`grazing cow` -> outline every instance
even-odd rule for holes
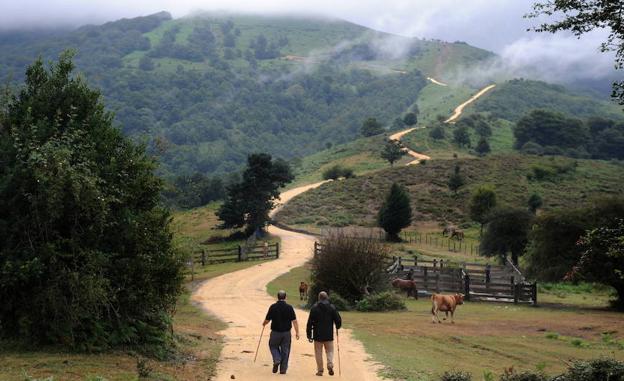
[[[464,295],[462,294],[449,295],[433,294],[431,298],[432,302],[432,307],[431,311],[432,315],[432,322],[435,323],[437,317],[437,322],[441,323],[438,313],[440,311],[445,312],[447,316],[450,311],[451,317],[451,323],[455,324],[454,323],[454,313],[456,309],[457,305],[463,304],[464,299]]]
[[[452,225],[449,225],[445,226],[442,232],[443,237],[444,236],[448,236],[446,235],[452,236],[457,229],[458,229],[456,226]]]
[[[308,284],[302,281],[299,286],[300,300],[307,300],[308,296]]]
[[[413,296],[416,299],[418,299],[418,293],[416,285],[416,282],[413,280],[406,280],[398,278],[395,278],[391,283],[393,287],[407,292],[407,297]]]
[[[455,229],[451,234],[450,239],[456,238],[457,240],[462,241],[463,241],[464,237],[464,234],[463,230],[457,229]]]

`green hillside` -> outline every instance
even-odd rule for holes
[[[475,102],[474,110],[478,112],[488,112],[499,118],[515,122],[534,109],[550,109],[571,116],[583,118],[594,116],[615,119],[624,119],[624,114],[621,108],[613,102],[593,98],[588,95],[575,93],[562,86],[536,81],[517,79],[499,84],[491,93]]]
[[[543,197],[545,210],[583,204],[598,196],[618,195],[621,189],[621,180],[624,175],[624,166],[598,160],[577,160],[561,157],[551,158],[523,155],[495,155],[484,158],[449,160],[433,160],[424,165],[393,168],[351,179],[325,184],[294,199],[278,213],[277,220],[290,225],[341,226],[353,225],[374,226],[376,213],[393,181],[405,185],[409,190],[414,211],[414,224],[426,221],[452,221],[458,223],[468,222],[468,205],[471,192],[480,185],[489,184],[494,186],[500,203],[524,208],[530,194],[537,193]],[[445,185],[455,165],[459,164],[466,183],[455,198]],[[545,174],[539,179],[535,179],[535,172]]]
[[[308,18],[248,16],[211,13],[177,19],[164,12],[150,16],[116,21],[99,26],[85,26],[71,31],[31,32],[0,32],[0,81],[20,81],[26,66],[39,56],[50,60],[69,47],[76,50],[75,64],[90,83],[102,89],[105,100],[124,132],[147,144],[150,151],[161,159],[163,175],[176,175],[195,172],[221,173],[236,170],[250,152],[264,151],[286,158],[302,157],[323,149],[327,143],[337,144],[350,141],[357,136],[362,119],[373,116],[387,125],[417,101],[421,90],[427,83],[424,77],[468,60],[476,62],[492,54],[465,44],[411,39],[380,33],[345,21]]]

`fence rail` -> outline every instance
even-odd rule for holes
[[[280,250],[279,243],[272,243],[274,244],[262,245],[257,245],[250,247],[239,246],[225,249],[203,249],[194,253],[191,258],[192,265],[197,264],[204,266],[210,264],[230,262],[238,262],[250,260],[261,260],[279,258],[279,254]]]

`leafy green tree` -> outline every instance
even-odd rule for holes
[[[406,150],[401,146],[400,142],[393,140],[388,140],[385,145],[380,155],[381,157],[389,162],[391,166],[402,157],[407,154]]]
[[[496,194],[492,186],[485,185],[479,187],[472,195],[470,203],[470,218],[475,221],[480,223],[480,235],[483,235],[483,226],[488,221],[490,212],[496,207]]]
[[[460,126],[456,128],[455,128],[453,132],[453,139],[454,143],[458,145],[460,147],[470,147],[471,143],[470,135],[468,129],[464,126]]]
[[[511,253],[511,259],[514,265],[518,265],[518,258],[523,254],[528,242],[528,236],[533,216],[527,211],[520,209],[500,209],[493,212],[481,240],[480,249],[481,254],[488,257],[497,256],[505,258]]]
[[[620,308],[624,308],[624,220],[620,219],[611,226],[605,226],[590,230],[582,237],[579,244],[582,250],[582,254],[580,260],[575,268],[578,275],[588,281],[609,285],[615,289],[618,297],[617,304]]]
[[[486,138],[485,137],[481,137],[475,148],[475,150],[478,154],[482,156],[487,154],[492,151],[491,150],[490,146]]]
[[[368,137],[380,134],[384,132],[384,130],[382,124],[378,122],[376,118],[370,117],[372,118],[368,118],[364,121],[360,131],[363,136]]]
[[[527,202],[528,208],[531,213],[536,214],[537,210],[541,207],[542,207],[543,203],[542,197],[538,194],[536,193],[532,193]]]
[[[72,53],[66,52],[47,70],[40,58],[26,70],[26,84],[17,95],[10,98],[7,108],[0,110],[0,260],[0,337],[21,339],[33,343],[50,343],[85,350],[123,345],[139,345],[143,348],[156,347],[170,342],[171,319],[181,287],[183,262],[173,247],[169,212],[159,206],[162,183],[154,173],[157,164],[146,155],[144,147],[136,145],[113,126],[113,115],[106,111],[98,91],[90,89],[83,79],[73,76]]]
[[[595,29],[603,29],[610,32],[605,42],[601,44],[601,51],[606,52],[615,52],[615,67],[621,70],[624,66],[624,27],[624,18],[621,1],[566,0],[558,0],[556,1],[538,1],[533,6],[533,11],[528,17],[540,18],[545,15],[548,21],[533,29],[539,32],[545,32],[554,33],[562,31],[569,31],[578,37]],[[612,95],[620,104],[624,104],[624,81],[614,82]],[[557,20],[554,16],[559,14],[564,18]]]
[[[413,112],[409,112],[403,117],[403,121],[405,125],[409,126],[413,126],[417,124],[418,119],[417,118],[417,114]]]
[[[440,125],[438,125],[431,129],[428,135],[432,138],[436,140],[441,140],[445,139],[446,136],[444,128]]]
[[[245,227],[246,234],[250,235],[258,229],[263,229],[269,220],[269,212],[275,207],[275,203],[279,196],[279,189],[288,183],[294,178],[288,165],[285,161],[279,159],[273,160],[270,154],[261,153],[248,155],[247,166],[243,173],[241,181],[230,185],[227,189],[227,197],[217,213],[218,218],[222,221],[221,228],[240,228]]]
[[[393,183],[384,203],[382,205],[377,218],[378,225],[386,232],[387,239],[391,241],[401,241],[398,235],[403,228],[407,227],[411,224],[412,214],[412,210],[410,204],[410,200],[408,192],[403,187],[396,183]]]
[[[461,170],[459,165],[458,164],[454,166],[454,171],[449,178],[447,184],[450,190],[451,190],[456,196],[458,191],[464,184],[465,186],[465,181],[462,175],[461,174]]]
[[[564,148],[573,148],[582,146],[589,140],[588,128],[582,121],[577,119],[567,118],[562,114],[546,110],[535,110],[520,119],[514,128],[515,146],[518,149],[530,141],[538,144],[542,146],[556,146]]]

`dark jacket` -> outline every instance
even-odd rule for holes
[[[333,327],[335,323],[336,329],[340,329],[342,323],[340,315],[334,305],[330,304],[328,300],[324,300],[315,304],[310,311],[306,329],[307,338],[317,341],[333,341]]]

